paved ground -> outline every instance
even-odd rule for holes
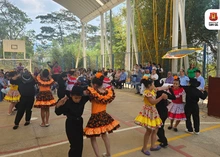
[[[54,112],[54,108],[51,108],[50,127],[44,128],[40,127],[40,109],[33,109],[33,113],[31,125],[27,126],[23,126],[24,122],[24,119],[22,119],[20,126],[17,130],[13,130],[14,115],[10,116],[7,115],[8,103],[6,102],[0,102],[0,157],[7,157],[11,156],[22,157],[63,157],[67,156],[69,146],[64,129],[65,116],[56,116]],[[116,98],[112,103],[108,105],[107,112],[111,114],[116,119],[120,121],[121,125],[119,129],[109,136],[111,143],[112,157],[144,157],[145,155],[140,152],[143,141],[144,129],[134,124],[133,120],[143,105],[142,97],[134,94],[136,90],[132,89],[123,89],[121,90],[116,90]],[[206,104],[200,104],[201,126],[201,131],[200,135],[191,135],[184,132],[186,124],[182,123],[179,126],[179,132],[174,132],[166,129],[166,133],[169,140],[169,147],[156,152],[151,152],[151,156],[154,157],[158,156],[165,157],[220,157],[220,135],[219,137],[220,129],[220,122],[218,118],[210,117],[206,115],[207,111]],[[83,157],[95,157],[89,139],[85,139],[84,144]],[[87,103],[84,113],[84,124],[85,126],[90,114],[90,103]],[[101,152],[106,152],[102,141],[100,137],[98,140]],[[166,128],[168,127],[169,120],[167,120]]]

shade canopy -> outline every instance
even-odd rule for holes
[[[177,59],[182,58],[193,53],[198,52],[200,52],[204,49],[202,48],[187,48],[183,49],[177,49],[169,51],[161,58],[164,59]]]
[[[123,0],[53,0],[67,9],[77,16],[83,23],[86,23],[92,20],[101,14],[104,13],[109,10],[121,3],[125,1]]]

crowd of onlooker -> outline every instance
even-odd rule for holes
[[[141,65],[136,64],[132,70],[131,73],[129,84],[133,85],[136,89],[136,94],[138,94],[142,95],[144,88],[143,90],[143,85],[140,83],[143,76],[146,76],[150,78],[155,81],[159,81],[163,80],[164,83],[169,84],[173,84],[174,76],[172,72],[170,71],[169,70],[166,74],[160,64],[156,65],[155,63],[148,62],[146,66],[142,67]],[[180,85],[185,86],[186,86],[189,84],[190,78],[195,78],[201,83],[199,87],[197,87],[201,90],[204,90],[205,85],[205,81],[203,77],[201,75],[201,71],[194,66],[194,64],[190,64],[190,67],[188,68],[186,72],[185,71],[184,69],[179,69],[181,70],[177,74],[180,80]]]
[[[105,69],[105,68],[98,70],[99,71],[103,72],[107,82],[109,81],[114,88],[121,89],[123,88],[125,84],[129,84],[133,86],[136,90],[136,94],[138,94],[142,95],[143,90],[143,84],[142,87],[140,82],[143,76],[146,76],[156,81],[164,80],[164,83],[171,84],[173,83],[173,75],[171,71],[168,71],[166,74],[160,64],[157,64],[149,62],[144,66],[136,64],[130,72],[123,69],[119,69],[115,70],[111,69]],[[200,89],[204,89],[205,84],[205,80],[204,79],[201,75],[201,71],[194,66],[192,63],[186,73],[184,69],[180,69],[179,73],[180,83],[182,86],[188,85],[190,77],[191,78],[196,78],[200,83],[201,81]],[[77,79],[81,84],[88,85],[91,83],[91,78],[96,74],[97,70],[91,70],[90,68],[86,69],[82,68],[77,68],[79,69],[74,69],[75,73],[74,74]],[[4,96],[8,89],[10,77],[9,72],[5,72],[1,68],[0,75],[0,101],[2,101]],[[49,61],[48,64],[48,69],[50,69],[50,71],[54,80],[57,80],[59,75],[63,72],[61,68],[58,64],[56,61],[52,65]],[[20,62],[19,64],[15,69],[18,73],[22,71],[26,71],[28,70],[24,68]],[[36,76],[42,71],[36,67],[35,66],[33,73],[34,76]],[[52,88],[52,90],[56,89],[56,83]],[[66,73],[70,72],[69,71],[68,69]]]

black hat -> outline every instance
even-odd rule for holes
[[[201,73],[201,71],[197,69],[195,72]]]
[[[33,78],[30,72],[26,71],[27,72],[23,72],[21,75],[21,79],[23,83],[29,83],[33,81]]]
[[[164,83],[164,81],[163,80],[159,81],[161,80],[154,80],[154,86],[157,87],[162,87]]]
[[[73,86],[72,91],[70,93],[71,95],[82,96],[83,96],[83,88],[79,86]]]
[[[198,81],[196,81],[198,80],[194,78],[190,78],[190,82],[189,80],[190,86],[197,87],[199,87],[200,86],[200,82]]]

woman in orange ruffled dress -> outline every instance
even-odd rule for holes
[[[42,123],[39,125],[42,127],[48,127],[49,125],[49,115],[50,115],[49,111],[49,107],[54,106],[55,106],[56,102],[53,96],[51,91],[51,87],[54,83],[54,81],[49,75],[49,71],[46,69],[44,69],[42,73],[37,76],[36,79],[39,88],[39,92],[36,97],[36,101],[34,107],[37,108],[41,108],[41,115]]]
[[[96,136],[97,137],[101,135],[106,147],[106,153],[103,154],[103,157],[109,157],[111,156],[110,149],[110,143],[106,132],[111,133],[115,130],[120,127],[119,122],[115,120],[107,113],[106,112],[106,108],[107,104],[112,102],[114,100],[115,96],[114,90],[111,88],[107,89],[102,87],[104,77],[101,73],[97,73],[93,79],[92,80],[92,87],[88,87],[88,94],[89,94],[92,105],[92,113],[90,118],[85,129],[84,128],[84,133],[87,137],[91,139],[91,143],[94,151],[97,157],[100,157],[98,145],[96,140]]]

